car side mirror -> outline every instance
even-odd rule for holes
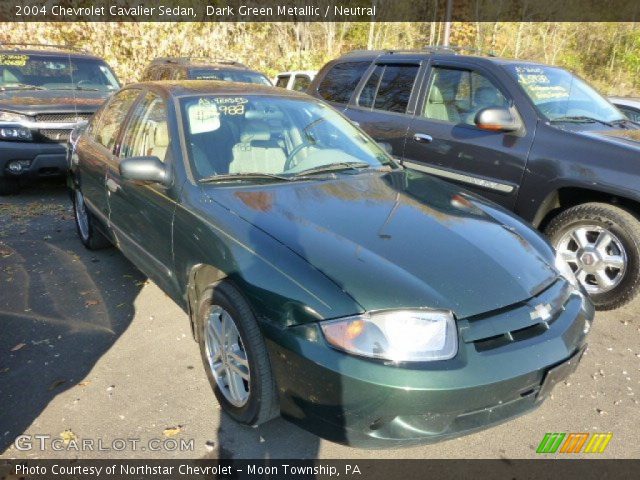
[[[511,109],[502,107],[490,107],[482,109],[478,112],[474,120],[477,127],[484,130],[499,132],[514,132],[519,130],[522,128],[522,124],[520,120]]]
[[[125,179],[134,181],[151,182],[165,184],[167,183],[168,177],[165,164],[156,156],[141,156],[123,159],[119,166],[120,175]]]

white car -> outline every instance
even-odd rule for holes
[[[277,75],[273,81],[276,86],[287,89],[305,92],[309,85],[316,75],[318,71],[291,71],[287,72],[283,72]]]
[[[633,122],[640,122],[640,98],[626,97],[609,97],[609,101],[613,104],[626,116]]]

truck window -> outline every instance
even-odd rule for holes
[[[370,61],[357,61],[353,62],[347,62],[335,64],[327,73],[318,86],[318,93],[325,99],[332,102],[341,103],[347,103],[360,80],[366,70],[370,66]]]
[[[458,124],[463,123],[471,125],[475,125],[475,117],[480,110],[491,107],[509,107],[509,102],[498,88],[485,76],[475,71],[448,68],[434,67],[431,80],[423,110],[423,114],[425,118]]]

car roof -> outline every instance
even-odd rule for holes
[[[305,98],[310,100],[313,98],[303,93],[271,86],[237,82],[232,82],[217,80],[159,80],[127,85],[127,88],[139,86],[141,87],[148,86],[163,91],[166,95],[174,97],[182,97],[196,95],[208,95],[212,94],[229,95],[265,95],[294,98]]]
[[[444,48],[429,48],[422,50],[358,50],[350,52],[339,58],[340,62],[345,61],[353,61],[364,60],[371,61],[379,59],[385,61],[390,61],[394,59],[419,60],[426,58],[432,58],[437,60],[454,61],[463,59],[466,60],[471,60],[476,63],[489,63],[501,65],[518,64],[518,65],[549,66],[544,64],[537,62],[499,57],[489,54],[476,53],[470,54],[462,54],[453,49],[449,50]]]
[[[156,65],[171,66],[198,67],[212,67],[245,70],[249,69],[247,66],[239,62],[232,60],[207,58],[203,57],[161,57],[153,59],[148,66]]]
[[[316,70],[295,70],[291,71],[287,71],[278,73],[276,76],[292,75],[303,74],[310,75],[314,75],[318,73]]]
[[[640,108],[640,98],[636,97],[615,97],[607,97],[610,102],[631,107]]]
[[[30,55],[58,57],[83,58],[88,58],[98,60],[104,60],[100,57],[88,52],[66,50],[62,48],[35,49],[11,48],[3,48],[0,43],[0,53],[12,55]]]

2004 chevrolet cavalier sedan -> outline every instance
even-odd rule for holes
[[[373,140],[324,103],[299,93],[252,85],[187,81],[146,83],[128,86],[110,99],[82,132],[73,132],[71,181],[78,234],[88,249],[114,244],[189,314],[211,385],[223,409],[240,423],[258,425],[280,414],[321,436],[338,442],[369,446],[430,442],[474,431],[524,413],[541,404],[554,384],[572,372],[581,356],[595,311],[567,265],[556,259],[552,248],[538,233],[501,208],[422,173],[403,169]]]

